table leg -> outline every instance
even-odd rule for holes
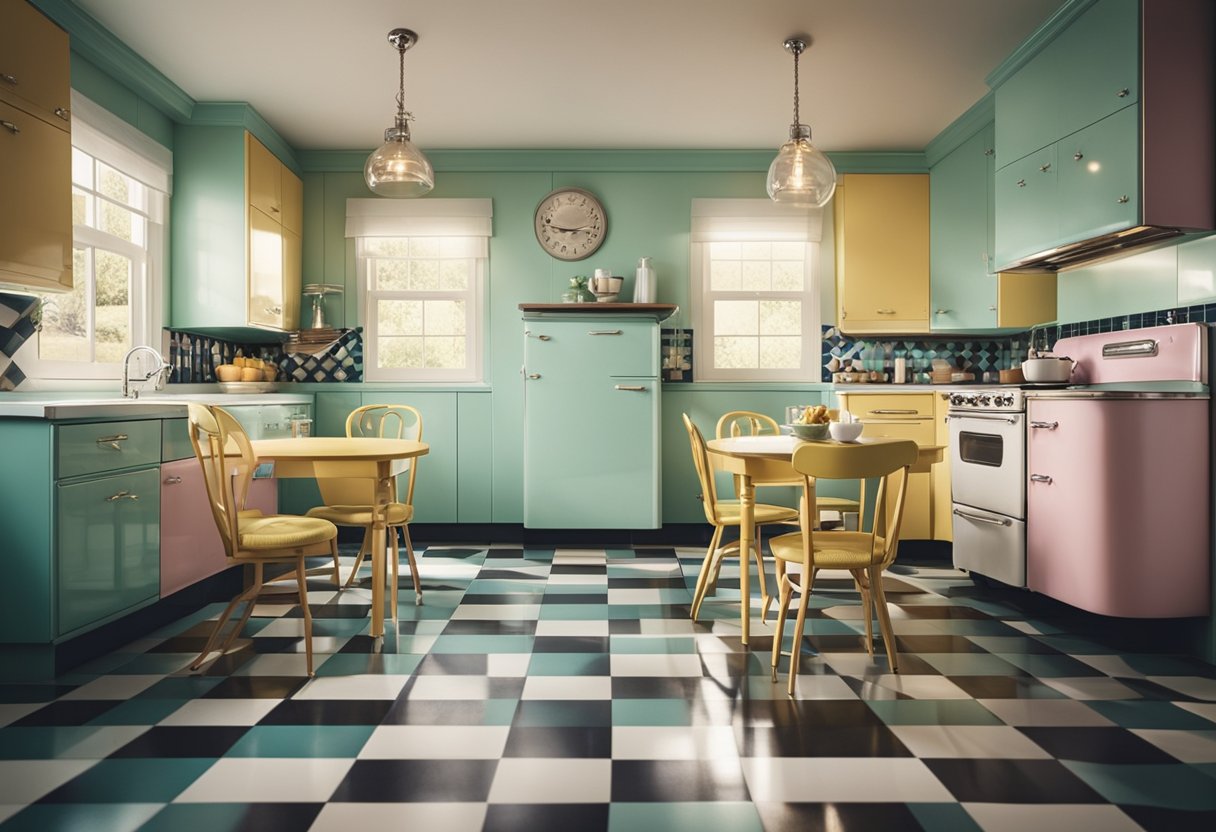
[[[376,481],[376,504],[373,515],[372,536],[370,547],[373,571],[372,580],[372,601],[370,634],[374,637],[382,636],[384,632],[386,566],[384,554],[387,546],[386,527],[386,518],[387,506],[390,501],[389,494],[391,479],[381,465]]]
[[[750,570],[751,552],[754,545],[755,532],[754,519],[755,493],[751,477],[745,474],[739,477],[740,524],[739,557],[740,565],[741,611],[741,643],[747,646],[749,638],[750,606]]]

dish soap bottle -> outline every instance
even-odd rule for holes
[[[642,256],[639,261],[635,276],[634,303],[654,303],[656,295],[655,275],[653,267],[650,265],[651,257]]]

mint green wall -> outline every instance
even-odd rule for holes
[[[169,149],[173,149],[173,122],[157,108],[73,50],[71,54],[71,81],[72,87],[96,103],[110,111]]]

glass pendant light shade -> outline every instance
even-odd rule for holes
[[[828,157],[811,143],[807,125],[797,125],[797,129],[791,129],[791,139],[783,144],[769,168],[766,186],[768,195],[774,202],[799,207],[823,207],[832,199],[836,185],[836,170]]]
[[[399,92],[397,96],[397,112],[394,125],[385,131],[385,143],[369,156],[365,165],[365,181],[370,191],[382,196],[396,198],[409,198],[423,196],[434,188],[434,172],[431,163],[411,140],[408,124],[413,115],[404,110],[404,53],[418,41],[418,35],[409,29],[396,28],[389,33],[388,40],[399,51]]]

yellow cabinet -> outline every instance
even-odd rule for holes
[[[70,94],[68,77],[69,55],[67,34],[22,0],[0,0],[0,183],[4,183],[0,201],[0,289],[10,287],[25,290],[68,291],[72,286],[71,146],[67,108]]]
[[[916,393],[861,393],[837,391],[841,406],[863,422],[863,437],[877,437],[911,439],[921,446],[944,444],[939,435],[938,396],[932,392]],[[940,469],[947,466],[938,462],[929,473],[910,474],[900,538],[912,540],[950,540],[951,525],[949,519],[950,503],[948,470],[945,475],[946,490],[942,496]],[[938,501],[945,501],[945,514],[941,516]]]
[[[935,444],[945,448],[942,461],[934,465],[931,470],[932,486],[933,540],[952,541],[953,520],[952,515],[952,501],[948,423],[946,419],[948,406],[948,393],[940,392],[935,394],[934,424],[935,428]]]
[[[929,330],[929,178],[927,174],[850,174],[842,176],[834,202],[838,325],[844,332],[916,332]]]
[[[289,332],[298,328],[301,271],[302,182],[251,134],[246,133],[246,186],[248,206],[247,262],[248,266],[247,319],[250,325]]]

